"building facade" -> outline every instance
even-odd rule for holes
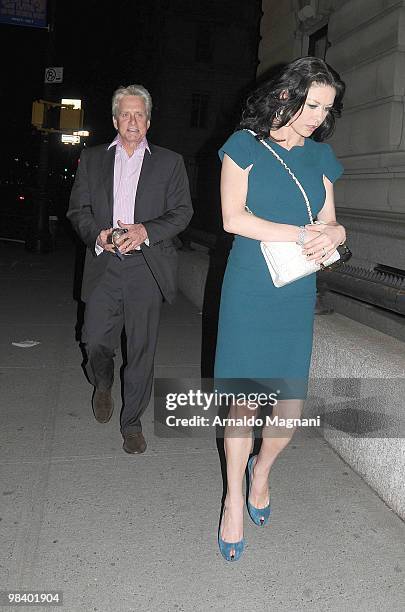
[[[195,212],[192,224],[209,232],[217,232],[221,223],[219,192],[219,175],[220,167],[217,151],[233,130],[238,119],[239,101],[247,86],[253,86],[258,63],[257,56],[261,10],[261,0],[192,0],[161,0],[156,3],[155,18],[159,23],[154,43],[158,50],[156,54],[152,88],[155,105],[151,130],[157,143],[180,152],[184,157],[189,177]]]
[[[405,142],[404,118],[405,67],[405,1],[392,0],[263,0],[258,74],[262,79],[273,64],[290,61],[298,56],[313,55],[323,58],[339,72],[347,86],[343,113],[331,142],[345,169],[344,176],[338,181],[335,192],[338,218],[348,230],[348,241],[354,256],[347,266],[339,271],[318,276],[328,289],[327,298],[336,310],[392,335],[405,339],[404,317],[405,313]]]

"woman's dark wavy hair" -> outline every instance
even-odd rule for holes
[[[270,129],[284,127],[298,111],[302,110],[310,87],[315,84],[331,86],[336,90],[336,94],[332,109],[327,115],[324,121],[313,133],[311,137],[317,141],[322,141],[331,136],[335,127],[335,118],[340,117],[343,106],[342,101],[345,90],[345,85],[338,73],[322,60],[315,57],[307,56],[296,60],[282,68],[275,76],[260,86],[248,97],[237,129],[249,128],[257,133],[258,137],[265,138],[269,136]]]

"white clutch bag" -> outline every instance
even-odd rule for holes
[[[260,244],[263,255],[275,286],[280,287],[330,266],[334,264],[348,260],[351,256],[351,252],[346,245],[341,245],[332,253],[328,259],[319,264],[312,260],[308,261],[302,252],[302,246],[293,242],[275,242],[271,241],[265,242],[262,241]],[[310,205],[306,192],[299,181],[281,157],[274,151],[270,145],[263,140],[259,140],[276,158],[280,162],[290,175],[302,193],[306,205],[309,218],[311,224],[322,223],[318,221],[314,222]],[[252,130],[246,130],[255,136],[256,135]],[[252,214],[252,211],[246,206],[246,210]]]
[[[320,265],[313,261],[308,261],[302,253],[302,247],[294,242],[261,242],[260,246],[274,284],[278,288],[315,272],[340,260],[340,255],[336,249],[329,258]]]

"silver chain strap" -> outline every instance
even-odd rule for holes
[[[294,174],[281,157],[273,150],[271,146],[262,139],[259,140],[265,147],[269,149],[276,158],[284,167],[288,172],[300,190],[304,198],[306,205],[309,218],[311,224],[314,224],[312,213],[310,205],[309,200],[305,191],[301,184]],[[255,132],[247,129],[246,131],[250,132],[254,136],[256,136]],[[247,211],[253,214],[251,210],[247,207],[245,207]]]

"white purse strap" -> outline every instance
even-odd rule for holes
[[[310,205],[309,200],[305,191],[299,180],[298,180],[294,174],[284,161],[274,150],[271,146],[262,139],[259,140],[274,156],[282,165],[288,172],[300,190],[304,198],[306,205],[309,218],[311,224],[314,224],[312,213]],[[249,129],[245,129],[255,137],[258,135],[255,132]],[[251,212],[248,208],[248,212]]]

